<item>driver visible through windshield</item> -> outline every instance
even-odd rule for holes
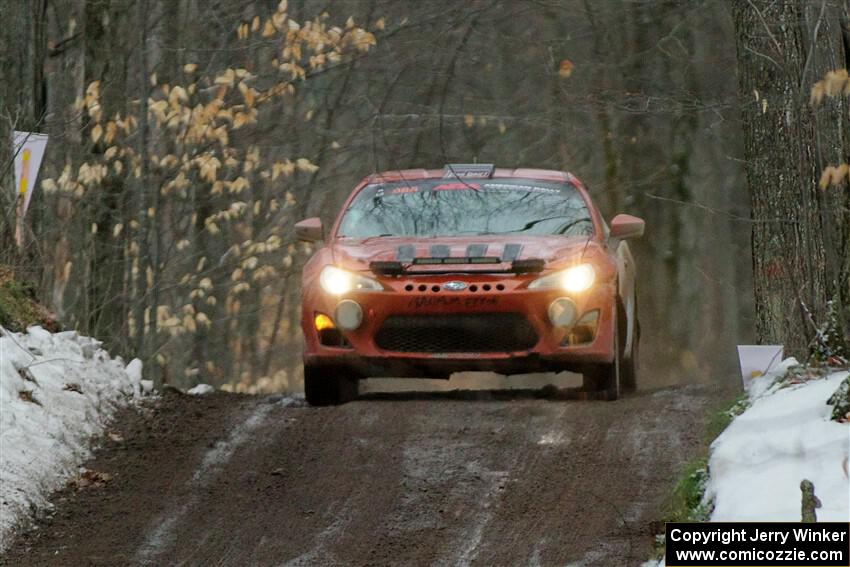
[[[365,238],[388,236],[416,236],[429,237],[442,236],[504,234],[587,236],[593,234],[593,224],[585,201],[576,188],[568,183],[555,183],[529,179],[503,178],[470,181],[444,178],[372,184],[363,188],[352,201],[344,214],[337,233],[338,237]]]

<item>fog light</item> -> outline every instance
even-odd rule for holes
[[[593,310],[583,315],[579,321],[574,325],[565,338],[563,344],[572,346],[577,345],[592,343],[595,338],[598,325],[600,310]]]
[[[357,329],[362,322],[363,316],[362,309],[358,303],[352,300],[342,300],[337,305],[334,314],[334,321],[339,328],[345,331],[351,331]]]
[[[573,301],[567,298],[556,298],[550,305],[548,309],[548,315],[551,323],[557,327],[569,327],[575,322],[577,314],[577,308]]]

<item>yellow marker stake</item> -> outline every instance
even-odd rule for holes
[[[30,156],[31,153],[29,149],[23,149],[22,154],[22,164],[19,188],[19,197],[16,209],[17,216],[16,220],[15,235],[16,242],[20,250],[23,250],[24,245],[23,224],[24,209],[28,185],[28,180]]]
[[[20,182],[19,189],[19,195],[26,195],[28,183],[28,175],[30,156],[31,153],[29,149],[24,149],[22,152],[22,166]]]

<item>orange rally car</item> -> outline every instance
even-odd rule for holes
[[[306,400],[313,405],[341,403],[355,395],[360,377],[445,377],[460,370],[489,370],[504,374],[570,370],[584,374],[584,389],[600,391],[608,399],[616,399],[623,389],[634,387],[638,360],[639,325],[637,320],[634,261],[626,241],[644,234],[644,220],[623,213],[614,217],[609,226],[601,217],[580,180],[567,172],[534,169],[503,169],[481,164],[456,164],[440,170],[408,170],[369,175],[354,189],[327,235],[317,217],[295,224],[298,239],[324,243],[304,267],[302,287],[302,327],[305,341],[304,370]]]

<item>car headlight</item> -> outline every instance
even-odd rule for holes
[[[529,285],[529,289],[545,289],[556,288],[575,293],[584,291],[588,289],[594,284],[596,276],[594,268],[591,264],[581,264],[570,268],[550,274],[533,281]]]
[[[353,290],[369,290],[380,291],[384,289],[380,283],[373,279],[332,266],[327,266],[322,271],[319,279],[322,289],[326,292],[332,295],[341,295]]]

